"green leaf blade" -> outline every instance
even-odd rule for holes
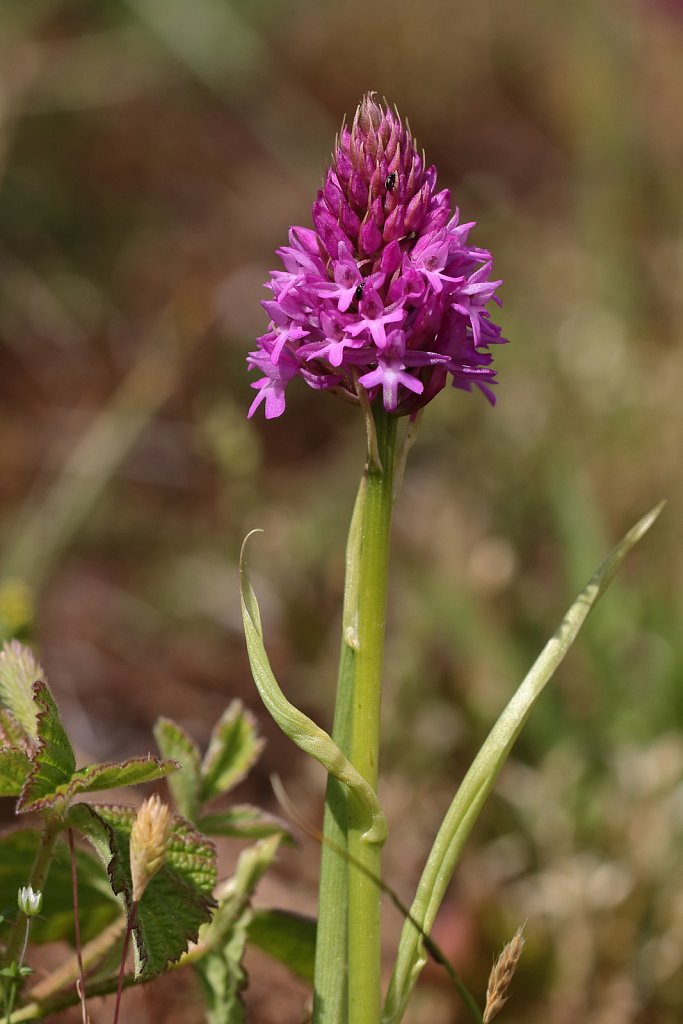
[[[245,1024],[246,1013],[241,994],[247,984],[247,976],[242,961],[247,939],[248,915],[236,922],[228,940],[222,950],[208,953],[194,965],[195,973],[199,980],[204,998],[207,1024]]]
[[[214,847],[181,818],[175,817],[164,863],[148,884],[137,908],[133,933],[135,949],[136,978],[149,979],[162,973],[185,953],[190,943],[197,940],[201,926],[208,923],[215,903],[212,892],[216,879],[216,860]],[[129,849],[130,833],[137,813],[130,807],[77,804],[69,811],[68,822],[81,830],[90,840],[106,866],[113,892],[120,897],[128,915],[133,907]]]
[[[205,803],[231,790],[242,780],[259,757],[263,747],[263,740],[258,736],[254,718],[243,706],[240,700],[234,700],[230,704],[213,729],[208,748],[201,767],[200,802]]]
[[[508,703],[479,751],[449,807],[426,863],[410,913],[412,918],[426,933],[430,931],[465,842],[497,778],[500,771],[535,703],[567,653],[591,610],[609,586],[624,558],[651,526],[662,510],[664,503],[660,503],[632,527],[599,568],[571,606],[561,623]],[[383,1024],[397,1024],[403,1016],[408,1000],[426,960],[420,935],[411,921],[406,921],[402,933],[396,962],[386,999],[382,1018]]]
[[[186,732],[175,722],[168,718],[162,717],[156,723],[153,730],[157,746],[163,758],[177,761],[181,768],[169,780],[169,786],[179,812],[190,821],[195,822],[198,814],[200,803],[200,752],[198,746]]]
[[[32,768],[32,763],[24,751],[11,747],[0,748],[0,796],[16,796],[20,795]]]
[[[33,767],[24,787],[17,805],[18,814],[57,805],[64,799],[59,789],[70,781],[76,766],[74,751],[62,725],[56,703],[47,685],[40,680],[33,684],[34,701],[38,710],[37,723],[38,748],[32,758]]]
[[[79,793],[87,793],[131,786],[158,780],[167,776],[178,769],[177,762],[170,760],[161,760],[151,757],[129,759],[119,763],[101,763],[89,765],[75,772],[65,790],[69,799]]]
[[[201,939],[209,951],[193,966],[202,986],[206,1003],[208,1024],[245,1024],[245,1011],[241,996],[247,980],[242,962],[253,912],[249,903],[257,884],[274,859],[280,844],[280,836],[272,836],[251,846],[240,855],[234,877],[227,883],[210,925],[202,931]]]
[[[387,830],[386,821],[374,789],[327,733],[289,701],[282,691],[273,673],[264,644],[259,607],[248,573],[246,558],[246,545],[252,534],[248,534],[243,543],[240,560],[240,578],[242,617],[248,656],[254,681],[265,707],[280,729],[302,750],[314,758],[332,775],[345,785],[352,793],[367,822],[367,828],[363,834],[364,841],[381,845],[386,840]]]
[[[273,958],[287,966],[296,976],[309,983],[313,983],[316,936],[316,923],[315,919],[284,910],[255,910],[248,928],[248,941]]]

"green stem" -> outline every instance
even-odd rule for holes
[[[79,970],[79,993],[81,1001],[82,1024],[88,1024],[88,1019],[85,984],[85,975],[82,954],[77,871],[75,847],[73,829],[69,828],[67,831],[70,857],[72,884],[72,898],[74,914],[74,925],[76,952]]]
[[[129,914],[122,950],[118,978],[116,998],[113,1020],[113,1024],[118,1024],[125,976],[125,968],[129,947],[131,937],[137,915],[138,903],[134,901]]]
[[[381,693],[388,577],[389,547],[397,419],[376,406],[374,415],[380,466],[369,459],[366,471],[367,487],[360,552],[357,637],[351,721],[350,761],[373,788],[377,788],[380,727]],[[381,879],[381,844],[368,842],[362,835],[367,828],[367,820],[354,799],[348,801],[349,818],[348,851],[352,859],[348,866],[349,889],[348,914],[349,942],[349,1024],[378,1024],[380,1017],[381,989],[380,964],[380,910],[381,892],[375,879]]]
[[[27,883],[36,891],[43,891],[51,861],[55,843],[61,829],[61,822],[55,818],[50,818],[46,822]],[[16,961],[24,940],[25,927],[25,915],[20,912],[14,920],[7,943],[3,960],[6,966]]]
[[[327,785],[321,858],[312,1024],[324,1024],[328,1022],[345,1022],[348,1017],[348,978],[347,974],[348,926],[347,916],[348,896],[348,869],[346,860],[348,816],[346,787],[330,774]],[[342,635],[335,711],[332,737],[345,755],[349,754],[352,711],[358,605],[358,583],[360,547],[367,481],[363,476],[356,501],[347,540],[344,602],[342,620]]]

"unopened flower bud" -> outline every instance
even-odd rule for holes
[[[35,890],[29,885],[24,887],[20,887],[18,891],[18,905],[20,910],[28,917],[36,917],[40,912],[42,907],[43,895],[40,890]]]
[[[155,794],[144,802],[139,810],[131,831],[130,846],[130,863],[133,891],[133,901],[137,903],[141,898],[149,882],[159,870],[164,862],[172,825],[170,811],[167,805]]]

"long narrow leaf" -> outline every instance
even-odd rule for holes
[[[464,844],[489,794],[502,767],[534,704],[568,651],[590,611],[608,587],[624,557],[652,525],[663,507],[662,502],[640,520],[625,536],[600,567],[573,604],[501,715],[478,753],[448,810],[426,863],[411,910],[411,918],[429,933],[450,881]],[[405,922],[400,942],[397,959],[384,1008],[383,1024],[396,1024],[401,1020],[409,997],[426,960],[421,936],[410,921]]]
[[[247,571],[245,548],[250,533],[243,543],[240,564],[241,599],[243,624],[248,655],[253,678],[265,707],[281,730],[302,750],[314,758],[332,775],[345,785],[366,813],[368,827],[364,835],[365,842],[382,843],[386,840],[386,822],[374,790],[351,763],[339,747],[326,732],[287,700],[273,674],[264,645],[259,608]]]

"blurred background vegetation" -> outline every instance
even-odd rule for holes
[[[200,739],[235,694],[254,709],[270,744],[244,796],[273,807],[268,774],[277,768],[302,814],[319,821],[324,780],[271,726],[250,684],[239,621],[235,557],[246,530],[264,527],[251,557],[274,667],[293,700],[326,725],[330,722],[342,582],[343,541],[363,454],[363,427],[348,406],[294,385],[282,420],[245,422],[250,394],[243,358],[265,326],[262,285],[290,223],[306,225],[338,125],[368,88],[398,104],[448,187],[505,281],[498,407],[449,389],[430,406],[410,462],[396,518],[386,693],[383,799],[391,822],[386,878],[408,900],[448,798],[492,721],[576,592],[619,535],[658,499],[670,499],[663,518],[636,551],[533,716],[469,847],[437,926],[437,938],[475,989],[483,990],[493,954],[525,919],[528,944],[503,1018],[511,1024],[671,1024],[683,1014],[683,674],[681,514],[683,262],[683,3],[649,0],[452,2],[261,0],[5,0],[0,15],[0,630],[36,642],[82,758],[120,757],[152,748],[151,725],[160,713],[172,715]],[[249,1003],[255,1024],[302,1020],[306,992],[253,957]],[[317,850],[307,842],[283,856],[262,898],[311,912],[315,906]],[[139,999],[134,1019],[199,1022],[197,995],[174,980]],[[408,1024],[454,1024],[465,1018],[444,976],[429,967]],[[402,923],[388,907],[387,965]]]

